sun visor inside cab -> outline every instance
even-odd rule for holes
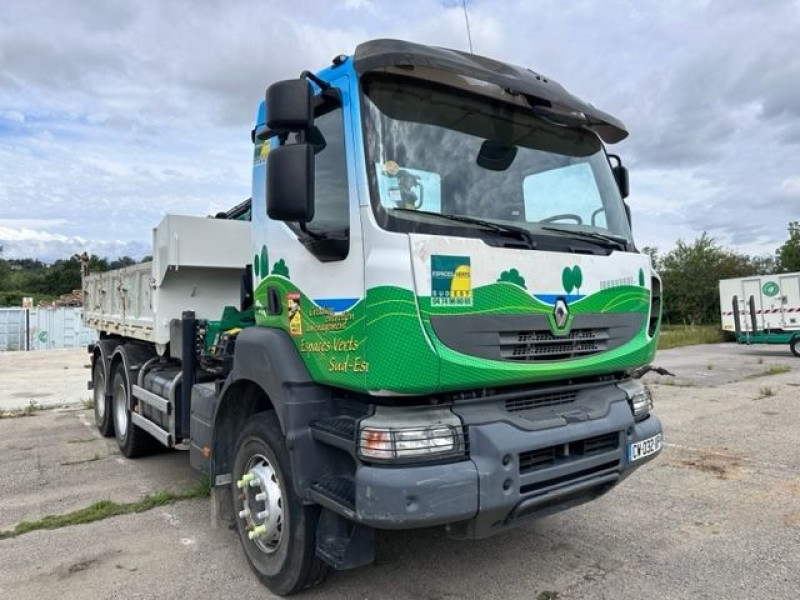
[[[444,70],[497,85],[546,102],[555,110],[576,111],[584,114],[589,121],[584,125],[593,130],[607,143],[616,143],[626,138],[628,133],[623,123],[614,117],[582,101],[568,92],[558,83],[529,69],[501,62],[488,58],[455,50],[427,46],[399,40],[380,39],[362,43],[356,49],[354,56],[354,67],[361,74],[385,67],[408,65]]]

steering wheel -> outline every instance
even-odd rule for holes
[[[568,213],[555,215],[544,219],[542,219],[538,222],[543,223],[548,223],[567,219],[569,220],[573,220],[579,225],[583,223],[581,216],[576,214]]]
[[[595,220],[596,222],[596,217],[601,213],[605,212],[605,207],[600,207],[593,212],[591,216],[591,225],[594,226],[596,225]]]

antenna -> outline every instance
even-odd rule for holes
[[[474,54],[472,41],[471,36],[469,20],[467,9],[466,0],[462,0],[463,7],[466,25],[470,53]]]

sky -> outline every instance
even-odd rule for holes
[[[113,258],[126,254],[140,257],[150,252],[151,231],[165,213],[207,215],[232,206],[249,197],[252,160],[250,137],[255,110],[269,82],[325,67],[335,55],[352,53],[359,41],[388,37],[466,50],[468,41],[460,0],[346,0],[242,1],[4,0],[0,20],[0,242],[4,258],[32,257],[50,261],[84,250]],[[624,120],[630,138],[608,149],[620,155],[630,170],[634,233],[638,245],[669,250],[678,239],[692,240],[705,230],[721,243],[750,253],[769,254],[787,237],[787,222],[800,219],[800,0],[605,0],[467,0],[474,52],[530,68],[555,79],[576,95]]]

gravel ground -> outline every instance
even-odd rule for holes
[[[325,586],[302,596],[310,598],[536,598],[545,592],[557,593],[559,598],[786,598],[800,598],[800,412],[800,361],[781,348],[712,345],[671,350],[660,353],[655,362],[677,373],[675,380],[650,375],[658,413],[664,424],[667,444],[662,454],[600,500],[531,524],[504,535],[477,542],[448,541],[439,529],[379,533],[375,566],[331,576]],[[136,514],[49,531],[38,531],[0,541],[0,597],[20,599],[49,597],[70,598],[270,598],[249,572],[233,531],[211,528],[209,501],[194,499]],[[0,420],[0,530],[20,521],[73,510],[99,500],[132,501],[155,491],[188,489],[196,479],[185,453],[177,451],[134,461],[119,457],[114,442],[99,437],[92,425],[92,411],[77,408],[34,412],[33,416]],[[85,398],[85,354],[67,356],[60,372],[55,357],[37,376],[27,375],[30,387],[11,388],[15,394],[45,387],[64,397]],[[13,406],[6,382],[15,379],[0,356],[0,406]],[[61,371],[74,370],[82,375],[68,385]],[[776,364],[788,365],[789,372],[764,376]]]

